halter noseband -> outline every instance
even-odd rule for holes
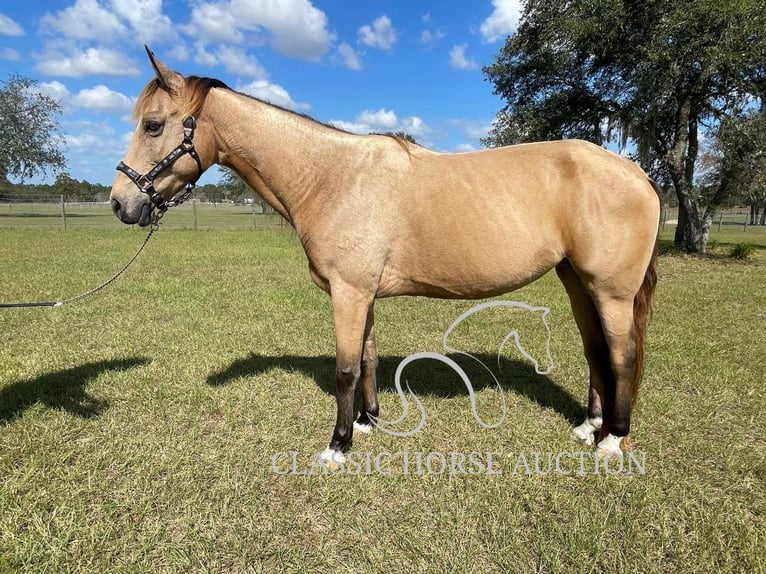
[[[196,123],[194,116],[189,116],[183,121],[184,135],[183,142],[170,152],[145,175],[139,173],[122,162],[117,165],[116,169],[126,175],[138,188],[140,192],[147,194],[154,205],[160,212],[160,216],[164,214],[168,208],[176,206],[188,199],[203,171],[200,158],[194,147],[193,140]],[[154,179],[164,170],[172,165],[181,157],[187,153],[197,162],[198,174],[194,181],[188,183],[184,191],[166,202],[154,188]]]

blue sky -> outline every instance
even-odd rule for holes
[[[60,120],[67,142],[68,171],[73,178],[111,185],[116,163],[122,158],[134,127],[129,115],[139,91],[153,75],[142,46],[146,43],[163,62],[179,72],[221,79],[233,88],[295,110],[354,132],[405,130],[430,149],[447,152],[478,149],[502,103],[483,76],[481,66],[491,63],[508,35],[516,30],[522,0],[345,2],[325,0],[46,0],[8,3],[0,9],[0,80],[14,73],[38,80],[40,89],[60,100],[66,110]],[[211,169],[201,183],[218,180],[218,169]]]

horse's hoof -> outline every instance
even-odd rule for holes
[[[594,444],[594,440],[595,430],[586,422],[572,429],[572,433],[574,437],[578,440],[582,442],[586,445],[590,446]]]
[[[320,464],[329,470],[334,471],[339,470],[346,461],[344,454],[328,447],[318,455]]]
[[[581,441],[586,445],[590,446],[594,444],[595,440],[595,433],[601,428],[601,419],[587,419],[580,425],[573,428],[572,433],[575,438]]]
[[[354,430],[355,432],[359,432],[365,434],[371,434],[373,427],[371,424],[361,423],[356,420],[353,424]]]
[[[601,460],[607,460],[613,457],[616,458],[621,458],[624,451],[629,450],[630,446],[629,439],[626,437],[621,437],[609,434],[598,443],[597,450],[598,458]]]

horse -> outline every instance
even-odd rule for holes
[[[306,254],[311,280],[331,297],[335,329],[337,417],[329,445],[320,455],[325,462],[337,464],[351,446],[354,429],[368,430],[378,417],[374,304],[377,298],[397,296],[473,299],[494,297],[518,289],[554,269],[566,289],[589,369],[589,388],[585,421],[573,429],[573,435],[605,457],[619,456],[629,448],[631,417],[644,369],[644,341],[655,287],[660,204],[657,185],[633,162],[596,145],[578,140],[539,142],[461,153],[438,153],[389,135],[356,135],[230,89],[222,81],[196,76],[185,77],[160,62],[146,47],[155,75],[139,95],[133,114],[137,125],[124,160],[119,165],[110,196],[112,210],[124,224],[155,225],[168,208],[185,199],[202,173],[215,163],[232,169],[292,226]],[[362,407],[355,421],[354,398],[357,385],[361,385]]]

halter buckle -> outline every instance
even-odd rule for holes
[[[142,174],[139,178],[137,178],[134,182],[140,190],[144,193],[149,193],[149,189],[153,186],[153,181],[146,176]]]
[[[189,116],[183,121],[184,135],[184,141],[189,141],[190,143],[193,139],[194,133],[196,126],[196,120],[194,116]]]

